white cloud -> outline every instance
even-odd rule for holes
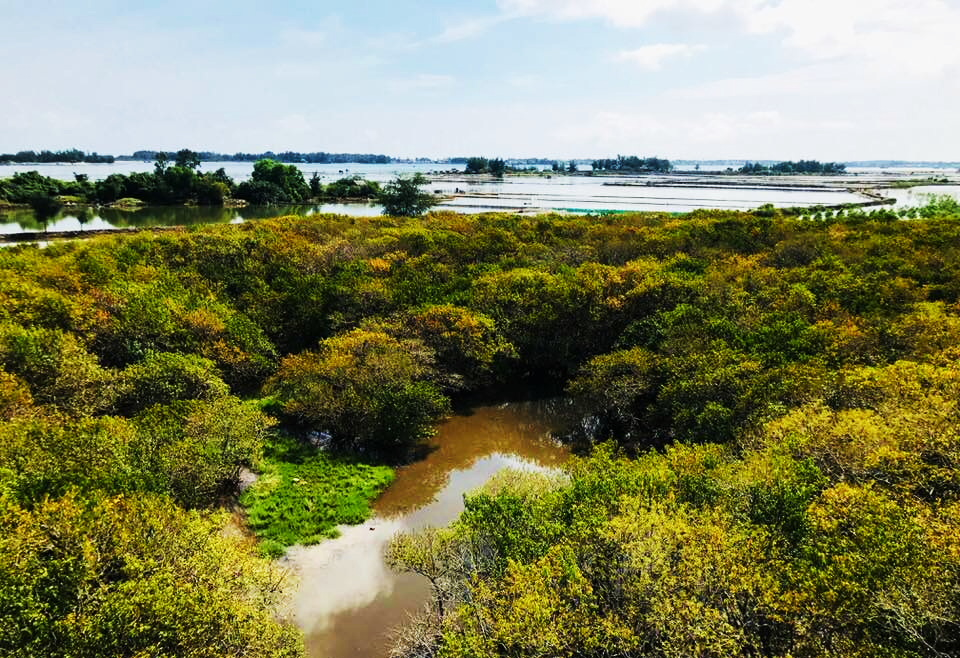
[[[595,157],[599,154],[621,153],[674,158],[729,158],[746,157],[758,159],[793,158],[847,159],[877,157],[889,157],[888,145],[875,138],[897,128],[887,118],[877,117],[854,121],[812,115],[799,107],[790,113],[765,108],[755,111],[704,111],[676,107],[652,112],[595,112],[569,117],[552,132],[559,153],[580,153]]]
[[[905,75],[939,76],[957,66],[960,61],[960,50],[956,46],[956,35],[960,22],[960,6],[941,0],[916,0],[906,3],[901,0],[871,0],[868,5],[860,0],[783,0],[777,4],[766,2],[759,10],[743,15],[749,30],[755,33],[784,33],[786,46],[809,61],[857,61],[873,75]]]
[[[509,85],[514,88],[521,89],[530,89],[540,85],[540,80],[537,76],[526,74],[523,75],[516,75],[508,76],[505,81]]]
[[[292,28],[281,31],[280,38],[283,43],[288,45],[313,48],[321,46],[326,43],[328,36],[326,30],[307,30],[299,28]]]
[[[446,26],[443,32],[432,38],[426,41],[433,43],[452,43],[478,36],[509,19],[509,16],[501,15],[466,19]]]
[[[457,80],[453,76],[440,74],[420,74],[413,77],[398,79],[391,82],[390,86],[399,91],[422,90],[434,90],[447,88],[453,86]]]
[[[671,127],[663,119],[652,114],[605,111],[587,117],[577,118],[569,124],[562,126],[555,131],[555,137],[566,146],[567,151],[580,151],[584,153],[601,153],[605,151],[616,151],[626,145],[644,143],[651,139],[664,137],[671,132]]]
[[[680,121],[677,126],[677,132],[685,134],[688,140],[697,144],[717,142],[735,142],[749,136],[775,135],[783,129],[784,121],[779,112],[772,111],[751,112],[745,115],[734,115],[727,113],[708,113],[692,121]]]
[[[601,20],[618,28],[637,28],[649,25],[657,16],[668,13],[690,16],[709,16],[723,12],[736,17],[744,32],[756,35],[783,35],[784,47],[806,62],[843,60],[857,63],[871,74],[941,76],[956,72],[960,66],[960,49],[956,45],[957,31],[960,26],[960,7],[955,0],[868,0],[701,0],[498,0],[498,6],[507,15],[545,18],[552,20]]]
[[[447,156],[466,153],[591,157],[629,151],[664,157],[955,158],[960,126],[954,115],[960,102],[959,0],[498,0],[498,16],[468,16],[462,2],[426,15],[405,12],[389,25],[346,3],[336,7],[345,22],[257,8],[239,8],[213,27],[193,26],[170,6],[134,12],[81,11],[64,0],[52,24],[46,3],[13,3],[3,17],[12,28],[0,44],[0,55],[20,65],[0,68],[0,85],[16,102],[0,108],[0,141],[7,149],[84,147],[105,152],[129,152],[136,148],[188,146],[216,150],[364,150],[394,154]],[[675,44],[707,44],[709,50],[683,62],[690,54],[638,49],[621,64],[611,64],[618,51]],[[509,21],[509,49],[477,55],[481,34],[492,36]],[[256,97],[225,114],[217,101],[255,81]],[[638,84],[624,73],[632,66],[661,66],[672,73]],[[276,102],[295,83],[301,97],[297,107],[277,111]],[[48,36],[49,48],[30,50],[38,35]],[[191,103],[160,103],[157,97],[193,98]],[[571,55],[568,62],[553,55],[554,43]],[[222,0],[201,3],[209,14]],[[263,40],[236,37],[255,31]],[[441,57],[423,58],[427,46]],[[621,110],[598,115],[597,108]]]
[[[348,31],[339,17],[335,14],[310,20],[306,23],[287,24],[279,31],[279,39],[281,44],[294,48],[313,49],[328,46],[339,38],[344,36]]]
[[[370,44],[374,47],[383,48],[398,51],[414,51],[426,46],[452,44],[480,36],[498,25],[510,20],[512,16],[504,14],[489,16],[468,18],[447,24],[441,32],[425,39],[415,39],[403,34],[385,35],[380,35]]]
[[[283,135],[299,135],[312,133],[314,129],[312,122],[305,116],[299,113],[294,113],[280,117],[272,122],[274,130]]]
[[[662,13],[676,11],[695,13],[712,13],[732,9],[746,11],[761,4],[763,0],[551,0],[498,0],[498,5],[507,15],[522,16],[538,16],[558,20],[600,19],[618,27],[633,28],[646,25],[652,17]]]
[[[878,81],[855,75],[851,75],[848,67],[826,64],[816,64],[767,75],[718,79],[692,87],[677,89],[663,93],[665,97],[673,99],[694,100],[733,98],[752,98],[761,97],[778,98],[804,96],[816,96],[821,97],[842,94],[851,94],[874,90]]]
[[[955,26],[960,26],[960,8],[953,8],[938,0],[919,0],[908,8],[889,0],[874,0],[869,13],[846,0],[784,0],[779,5],[768,7],[750,18],[749,30],[754,33],[784,33],[784,45],[799,58],[799,65],[769,74],[719,79],[665,93],[665,97],[677,99],[792,98],[802,97],[817,98],[821,104],[864,94],[874,96],[876,107],[882,107],[896,96],[918,94],[917,100],[954,104],[960,103],[960,49],[955,46]]]
[[[767,110],[748,113],[744,115],[714,112],[685,115],[639,112],[600,112],[587,119],[565,127],[557,132],[557,137],[565,142],[595,145],[588,151],[595,152],[613,149],[618,151],[631,148],[648,154],[651,147],[664,153],[671,152],[675,153],[678,146],[689,143],[726,142],[749,136],[777,133],[784,127],[785,121],[779,112]]]
[[[708,48],[702,44],[653,44],[632,50],[620,52],[615,59],[632,63],[644,70],[651,71],[660,70],[666,60],[670,59],[690,57]]]

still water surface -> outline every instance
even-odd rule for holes
[[[497,211],[534,213],[556,211],[587,213],[643,211],[686,212],[699,208],[750,210],[768,203],[778,207],[846,204],[870,200],[854,190],[867,189],[893,177],[880,175],[836,177],[752,177],[666,176],[624,177],[517,176],[500,180],[468,178],[458,173],[436,174],[441,168],[460,171],[463,166],[412,164],[366,165],[359,164],[317,165],[298,165],[308,178],[316,171],[325,184],[352,174],[380,182],[392,180],[397,174],[436,173],[426,190],[449,197],[437,209],[466,213]],[[332,213],[353,216],[377,216],[383,208],[376,204],[327,204],[315,206],[230,209],[185,207],[150,207],[136,210],[94,209],[87,212],[68,209],[43,226],[29,210],[0,211],[0,235],[46,231],[92,231],[109,228],[236,223],[292,214]],[[0,178],[18,171],[39,170],[41,174],[71,180],[74,173],[84,173],[97,180],[110,174],[152,170],[152,163],[124,162],[112,164],[42,165],[0,166]],[[924,205],[929,194],[948,194],[960,198],[960,185],[883,191],[885,195],[896,198],[899,205]],[[249,178],[253,163],[203,163],[203,171],[222,167],[238,182]]]
[[[500,180],[468,178],[459,173],[463,165],[403,164],[376,165],[348,164],[325,165],[303,164],[298,166],[307,178],[317,173],[325,184],[347,176],[358,176],[381,183],[392,180],[399,174],[422,173],[433,177],[427,191],[454,197],[443,202],[438,209],[466,213],[493,211],[547,212],[556,210],[581,213],[639,211],[685,212],[698,208],[717,208],[747,210],[769,203],[779,207],[855,203],[866,199],[846,189],[849,180],[820,179],[828,188],[812,186],[813,178],[796,179],[782,178],[764,184],[768,187],[730,187],[711,185],[717,178],[650,176],[641,178],[619,177],[518,176]],[[289,214],[331,213],[355,216],[378,216],[383,208],[375,204],[327,204],[322,206],[257,208],[235,210],[185,207],[165,208],[150,207],[137,210],[96,209],[85,212],[68,209],[43,226],[26,210],[0,212],[0,234],[51,231],[73,231],[111,228],[209,224],[249,221]],[[43,175],[70,181],[75,174],[85,174],[95,181],[115,173],[128,174],[139,171],[152,171],[153,164],[148,162],[120,162],[112,164],[13,165],[0,167],[0,178],[20,171],[38,170]],[[237,162],[209,163],[201,165],[202,172],[222,168],[237,182],[247,180],[252,172],[253,163]]]
[[[392,630],[423,609],[431,594],[426,580],[413,574],[396,575],[383,562],[383,548],[395,532],[448,525],[463,511],[463,494],[479,487],[503,467],[530,469],[558,468],[567,460],[568,452],[551,438],[550,432],[559,430],[564,404],[559,401],[538,401],[481,407],[454,416],[442,425],[433,441],[434,450],[423,460],[398,469],[396,480],[374,505],[374,518],[360,526],[340,528],[341,537],[312,547],[295,547],[288,552],[286,562],[300,575],[300,587],[294,604],[295,620],[305,633],[308,655],[314,658],[381,658],[387,655]]]
[[[906,189],[896,189],[885,191],[886,196],[896,199],[898,207],[918,207],[923,206],[936,197],[948,196],[960,201],[960,185],[938,185],[934,186],[922,186]]]
[[[378,216],[383,209],[378,204],[326,204],[311,206],[287,206],[253,207],[234,209],[190,206],[160,207],[153,206],[130,210],[109,208],[91,209],[85,213],[74,209],[66,209],[44,225],[36,219],[32,211],[25,209],[0,210],[0,235],[50,231],[92,231],[115,228],[146,228],[166,226],[191,226],[211,224],[239,223],[289,215],[311,215],[321,213],[355,216]]]
[[[626,212],[633,211],[686,212],[699,208],[749,210],[770,203],[778,207],[839,204],[863,201],[863,197],[842,191],[788,191],[654,187],[615,187],[592,183],[572,184],[543,182],[535,179],[521,182],[465,184],[431,183],[430,189],[448,195],[460,190],[458,196],[443,202],[436,209],[461,213],[502,212],[541,212],[562,211],[578,213]],[[198,207],[148,207],[132,210],[101,208],[86,210],[66,209],[44,225],[36,219],[32,211],[24,209],[0,210],[0,235],[52,231],[93,231],[113,228],[175,226],[238,223],[288,215],[309,215],[325,213],[362,217],[381,215],[382,205],[362,204],[326,204],[311,206],[252,207],[237,209]]]
[[[392,163],[383,165],[350,163],[340,164],[304,164],[296,164],[308,180],[315,172],[326,183],[348,176],[359,175],[367,179],[382,182],[389,181],[401,174],[421,173],[426,174],[437,171],[463,171],[465,165],[453,165]],[[142,161],[123,161],[110,164],[105,163],[97,164],[78,163],[5,165],[0,167],[0,177],[7,177],[20,172],[36,171],[45,176],[61,180],[74,180],[74,174],[86,174],[92,181],[101,180],[112,174],[128,174],[154,171],[154,163]],[[223,168],[226,174],[239,183],[249,179],[253,171],[253,162],[202,162],[199,172],[211,172]]]

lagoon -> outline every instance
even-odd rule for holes
[[[896,199],[899,205],[922,205],[930,194],[949,194],[960,198],[960,176],[950,174],[953,186],[927,186],[910,189],[883,189],[894,182],[905,180],[905,174],[869,172],[839,176],[761,176],[713,175],[685,172],[667,175],[631,176],[609,176],[526,174],[497,179],[486,176],[465,176],[462,165],[410,164],[299,164],[307,179],[316,172],[325,185],[346,176],[358,176],[382,183],[404,174],[423,173],[431,180],[426,189],[445,198],[436,209],[463,213],[500,212],[544,213],[548,212],[595,213],[650,211],[680,213],[701,209],[751,210],[768,203],[778,207],[836,206],[871,201],[863,192],[880,189],[882,195]],[[138,228],[246,222],[286,215],[340,214],[354,216],[373,216],[382,213],[379,204],[330,204],[301,206],[251,207],[236,209],[197,207],[148,207],[131,210],[97,208],[84,212],[68,207],[45,225],[37,221],[28,209],[0,210],[0,235],[62,231],[93,231],[114,228]],[[126,174],[154,169],[151,162],[119,162],[111,164],[73,164],[13,165],[0,167],[0,178],[18,172],[36,170],[46,176],[68,180],[77,172],[96,180],[117,173]],[[211,171],[222,167],[237,183],[248,179],[254,167],[251,162],[205,162],[200,171]]]
[[[562,427],[570,405],[562,399],[533,402],[522,402],[474,408],[455,414],[439,427],[427,458],[397,469],[397,478],[374,504],[374,517],[362,525],[339,528],[340,537],[315,546],[291,548],[283,561],[298,574],[300,583],[293,610],[296,622],[305,634],[307,653],[310,658],[381,658],[389,653],[392,632],[426,607],[431,592],[428,582],[418,575],[393,573],[386,565],[382,551],[394,533],[448,525],[463,511],[463,495],[478,488],[503,468],[543,470],[560,468],[570,453],[553,439],[550,433]]]
[[[369,180],[384,182],[392,179],[399,175],[418,173],[428,175],[432,172],[445,171],[463,171],[465,165],[435,164],[394,163],[384,165],[351,163],[339,164],[302,164],[295,164],[309,180],[315,171],[325,183],[334,181],[345,176],[358,175]],[[154,163],[150,161],[120,161],[110,164],[65,163],[53,164],[20,164],[0,166],[0,179],[18,173],[36,171],[45,176],[62,180],[74,180],[74,174],[84,174],[94,181],[103,179],[112,174],[128,175],[133,173],[154,171]],[[199,172],[211,172],[223,168],[226,174],[239,183],[249,179],[253,170],[253,162],[202,162]]]

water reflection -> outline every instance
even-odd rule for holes
[[[430,184],[430,189],[452,197],[442,201],[436,209],[470,214],[496,211],[537,213],[558,210],[577,213],[648,211],[686,212],[699,208],[752,209],[767,203],[780,207],[791,206],[832,205],[862,202],[869,199],[846,189],[754,188],[703,185],[671,186],[666,179],[663,183],[640,185],[633,179],[568,177],[553,179],[534,177],[491,181],[468,181],[457,179],[439,179]],[[334,214],[365,217],[381,215],[382,206],[375,204],[333,204],[236,208],[234,209],[199,207],[147,207],[135,209],[104,208],[83,210],[68,208],[43,225],[30,210],[0,210],[0,234],[51,231],[92,231],[113,228],[130,228],[232,223],[265,219],[286,215]],[[926,193],[956,194],[957,186],[884,191],[899,200],[901,205],[924,205]]]
[[[289,215],[301,215],[306,216],[323,213],[359,216],[375,216],[381,213],[382,208],[374,204],[321,204],[323,205],[251,207],[233,209],[213,207],[179,206],[163,207],[154,206],[128,209],[108,208],[67,208],[45,222],[40,221],[31,210],[25,209],[0,210],[0,234],[16,234],[28,232],[53,232],[92,231],[116,228],[141,228],[234,223],[260,220]]]
[[[960,185],[939,185],[937,186],[922,186],[905,189],[896,189],[884,191],[885,196],[896,199],[898,207],[921,207],[941,196],[948,196],[960,201]]]
[[[509,455],[514,458],[510,463],[517,464],[517,459],[550,467],[560,466],[566,457],[566,452],[559,448],[549,432],[560,429],[554,402],[537,402],[514,403],[496,407],[483,407],[452,417],[442,427],[428,458],[399,469],[397,479],[375,504],[375,510],[378,515],[386,518],[420,509],[432,502],[451,496],[455,499],[443,509],[459,508],[461,494],[472,486],[460,486],[480,459],[496,455]],[[451,483],[451,474],[461,479],[454,487]],[[472,487],[479,486],[486,480],[482,479]]]
[[[301,576],[301,585],[295,604],[296,621],[306,635],[308,655],[336,658],[341,656],[384,657],[389,647],[391,631],[423,608],[430,594],[426,580],[410,574],[397,575],[388,570],[382,559],[384,545],[396,531],[445,525],[455,519],[463,509],[463,494],[480,486],[503,467],[536,469],[557,467],[567,459],[567,451],[553,440],[550,433],[561,429],[557,403],[547,401],[483,407],[455,416],[442,425],[425,460],[398,469],[396,481],[375,504],[375,518],[361,526],[341,528],[341,537],[314,547],[291,549],[286,559]]]

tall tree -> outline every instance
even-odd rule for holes
[[[188,149],[182,149],[176,153],[175,166],[186,168],[191,170],[195,170],[200,167],[201,159],[199,154]]]
[[[421,190],[421,186],[427,183],[429,179],[418,173],[411,177],[400,176],[395,180],[385,186],[381,194],[380,199],[384,207],[383,214],[398,217],[419,217],[437,203],[436,197]]]

